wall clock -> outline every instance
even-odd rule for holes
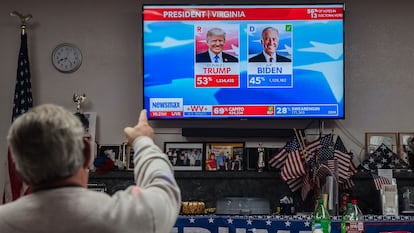
[[[64,73],[71,73],[75,71],[81,66],[82,62],[82,55],[81,51],[76,45],[68,43],[63,43],[58,45],[54,48],[54,49],[52,53],[52,63],[57,70]]]

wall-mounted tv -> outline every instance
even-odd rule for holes
[[[333,119],[344,118],[344,4],[279,5],[143,5],[143,82],[144,106],[148,111],[148,119],[281,119],[314,118]]]

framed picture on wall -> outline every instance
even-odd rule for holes
[[[367,132],[365,136],[366,136],[366,151],[368,155],[372,153],[382,144],[386,146],[395,153],[397,154],[397,133],[395,132]]]
[[[175,170],[180,171],[202,171],[202,165],[204,150],[204,143],[192,142],[165,142],[164,145],[165,152],[168,156],[169,159]]]
[[[408,156],[409,152],[411,155],[414,151],[409,147],[409,143],[412,142],[414,142],[414,132],[399,132],[398,135],[398,153],[401,159],[405,160],[403,161],[408,161]]]
[[[244,142],[228,142],[230,143],[222,142],[212,142],[210,143],[206,143],[205,169],[205,170],[210,171],[241,171],[244,167],[243,163],[244,151]]]

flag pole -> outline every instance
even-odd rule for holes
[[[21,34],[24,35],[26,34],[26,29],[27,23],[32,17],[32,15],[30,14],[24,15],[16,11],[14,11],[10,13],[10,16],[18,16],[20,18],[21,24],[20,29],[21,27]]]

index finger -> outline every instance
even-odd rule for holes
[[[147,113],[146,109],[142,109],[140,115],[138,124],[139,123],[147,123],[148,121],[147,117]]]

